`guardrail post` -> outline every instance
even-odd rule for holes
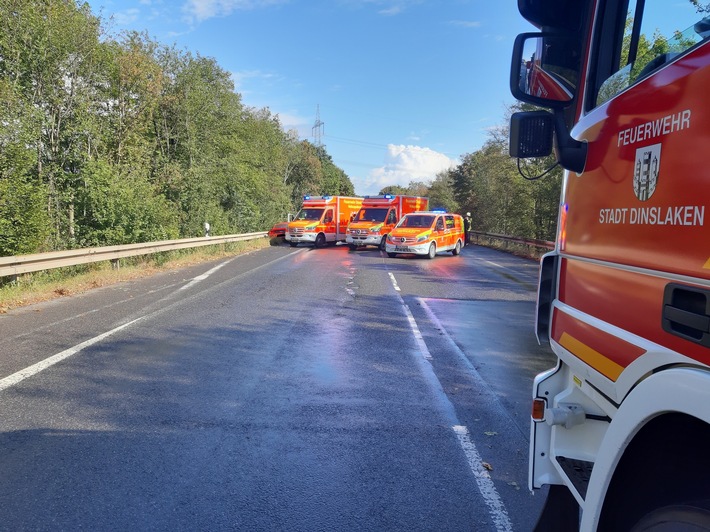
[[[118,259],[111,259],[111,263],[113,271],[114,270],[119,270],[120,268],[120,260]]]

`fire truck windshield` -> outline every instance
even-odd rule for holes
[[[301,209],[297,215],[296,214],[295,220],[299,220],[318,221],[320,220],[323,213],[324,209],[320,208],[307,208],[305,209]]]
[[[358,212],[355,220],[358,221],[384,222],[387,214],[388,210],[387,208],[364,208]]]

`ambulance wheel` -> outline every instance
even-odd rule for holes
[[[299,242],[289,242],[290,246],[293,247],[297,247],[298,243]]]
[[[383,251],[386,249],[386,241],[387,235],[384,235],[381,240],[379,244],[379,249]]]
[[[436,255],[436,245],[433,241],[430,245],[427,257],[429,259],[433,259]]]
[[[387,253],[388,257],[393,258],[397,256],[397,254],[392,252],[389,252]]]
[[[316,248],[320,248],[324,247],[326,243],[326,239],[324,234],[323,233],[319,233],[316,238],[315,241],[315,246]]]
[[[456,244],[454,249],[452,251],[452,255],[456,256],[460,254],[461,252],[461,242],[459,239]]]

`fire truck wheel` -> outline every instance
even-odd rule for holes
[[[324,234],[323,233],[319,233],[316,238],[315,241],[315,246],[316,248],[320,248],[324,247],[326,243],[326,239]]]
[[[703,503],[691,503],[687,505],[673,505],[660,508],[651,512],[644,517],[632,528],[632,532],[673,532],[682,530],[703,531],[710,531],[710,511],[708,508],[708,500]]]
[[[427,257],[429,258],[427,259],[433,259],[436,255],[436,245],[433,241],[430,245]]]
[[[452,255],[456,256],[460,254],[461,252],[461,241],[459,240],[457,240],[455,247],[452,251]]]

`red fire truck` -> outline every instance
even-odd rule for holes
[[[710,175],[703,150],[710,146],[710,6],[706,0],[518,0],[519,11],[541,32],[522,34],[516,38],[511,69],[511,91],[518,100],[550,110],[516,113],[511,120],[511,155],[520,158],[548,156],[552,149],[564,172],[556,248],[541,260],[536,327],[539,341],[548,343],[557,358],[557,366],[534,378],[529,478],[531,490],[549,486],[549,494],[536,530],[626,531],[631,530],[710,530],[710,220],[705,224],[710,198]],[[565,89],[540,90],[540,85]]]

